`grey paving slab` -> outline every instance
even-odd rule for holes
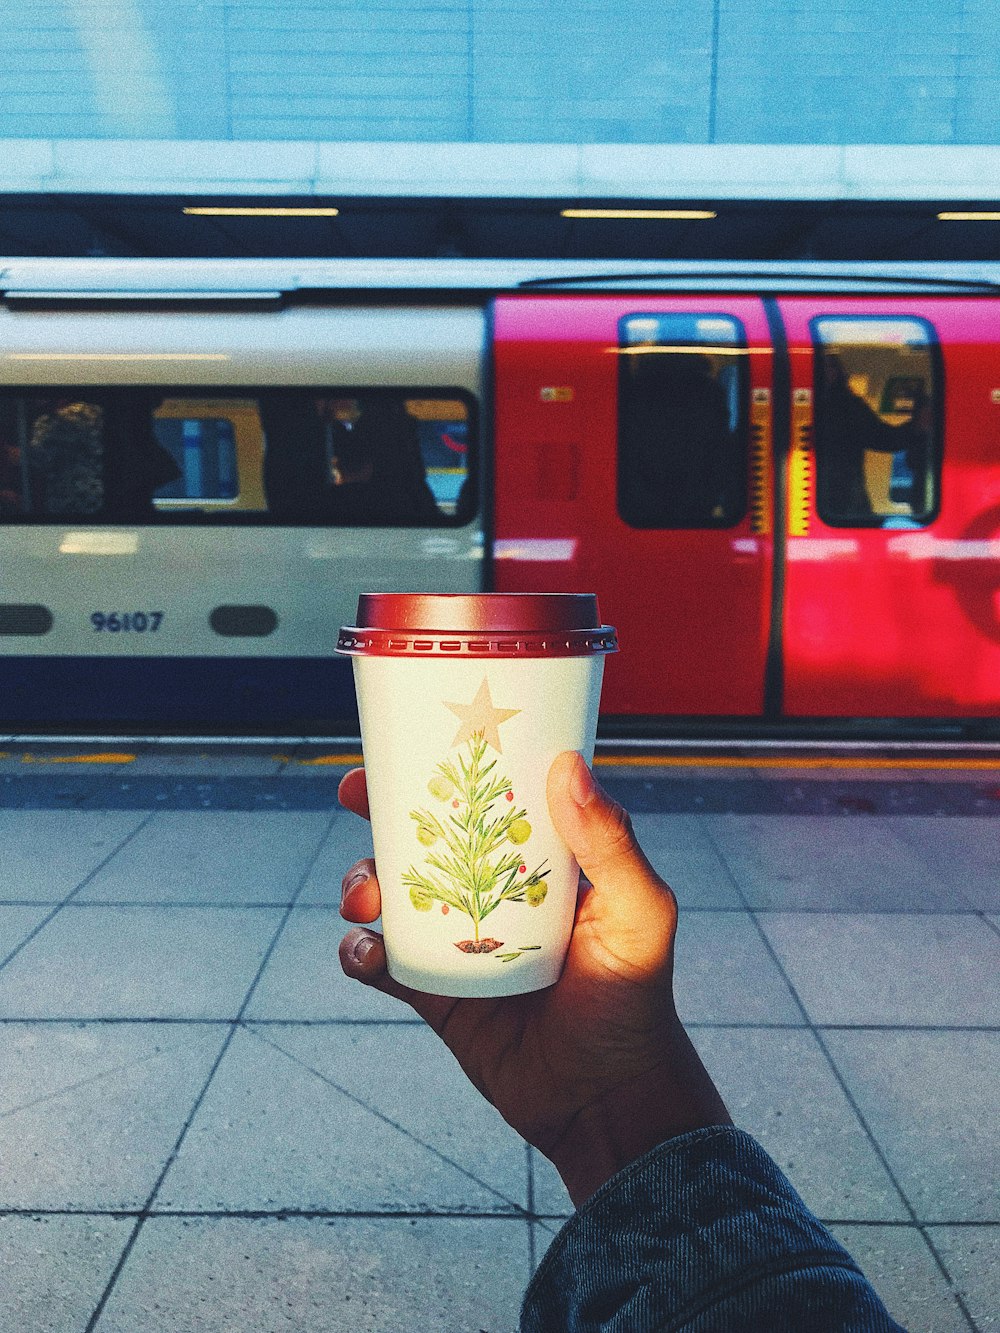
[[[268,1027],[255,1031],[242,1030],[233,1039],[157,1199],[158,1208],[383,1210],[515,1212],[526,1207],[527,1171],[525,1144],[472,1086],[444,1044],[425,1026]]]
[[[504,1219],[415,1218],[411,1219],[151,1219],[144,1225],[95,1331],[102,1333],[232,1333],[236,1330],[258,1333],[467,1333],[516,1333],[520,1306],[529,1275],[528,1223]]]
[[[545,1253],[557,1236],[563,1224],[560,1219],[544,1219],[534,1221],[529,1224],[532,1230],[535,1249],[534,1254],[534,1263],[532,1271],[536,1270],[544,1257]]]
[[[79,896],[81,900],[168,902],[287,903],[294,898],[329,825],[330,816],[322,811],[159,811],[139,833],[91,879]]]
[[[759,920],[810,1017],[816,1024],[954,1025],[983,1026],[1000,1024],[1000,938],[978,916],[966,915],[810,914],[764,913]]]
[[[672,886],[681,908],[710,908],[738,910],[744,906],[723,861],[707,836],[697,816],[641,813],[632,816],[633,827],[640,844],[656,870]]]
[[[905,1206],[829,1065],[814,1035],[805,1030],[717,1029],[692,1028],[690,1034],[705,1065],[719,1089],[735,1123],[755,1136],[772,1156],[813,1211],[820,1217],[870,1221],[905,1220],[908,1216]]]
[[[57,774],[50,771],[36,776],[0,774],[0,809],[161,810],[187,810],[200,813],[209,809],[271,812],[287,810],[324,810],[332,814],[338,808],[336,783],[329,780],[306,783],[290,783],[275,775],[253,776],[144,775],[123,771],[119,773]]]
[[[246,1012],[247,1019],[322,1020],[408,1020],[423,1023],[408,1005],[346,976],[339,961],[338,944],[353,924],[344,920],[335,908],[294,908],[262,975]],[[372,928],[381,929],[376,920]]]
[[[805,1020],[748,912],[692,912],[680,915],[676,945],[674,987],[678,1011],[684,1022],[780,1023],[805,1024]]]
[[[852,776],[845,778],[829,773],[827,781],[773,784],[788,813],[828,814],[835,817],[847,815],[877,816],[883,818],[898,816],[919,817],[947,817],[978,816],[991,819],[999,814],[995,782],[984,784],[975,772],[964,771],[943,776],[927,775],[920,781],[913,781],[909,775],[865,778]]]
[[[280,909],[85,906],[64,908],[0,973],[0,1017],[55,1017],[80,1018],[127,1017],[234,1018],[283,915]]]
[[[606,778],[612,781],[639,779],[644,783],[653,784],[660,782],[671,784],[680,779],[695,782],[710,782],[720,780],[754,783],[759,781],[760,776],[755,767],[747,765],[734,765],[726,763],[698,763],[680,759],[666,763],[658,762],[650,765],[634,764],[606,764],[599,759],[594,768],[598,781],[603,782]]]
[[[808,767],[782,764],[758,768],[758,772],[762,780],[786,783],[798,783],[814,781],[866,784],[877,783],[887,784],[918,783],[927,786],[948,783],[996,785],[1000,780],[1000,766],[993,764],[985,768],[961,766],[954,769],[920,761],[917,765],[908,766],[905,755],[898,760],[889,760],[883,765],[864,763],[844,765],[843,761],[822,762]]]
[[[340,811],[335,818],[312,866],[297,902],[302,903],[331,903],[339,905],[343,878],[349,867],[359,860],[373,855],[371,828],[369,822],[347,811]]]
[[[920,1221],[1000,1221],[1000,1184],[993,1169],[1000,1147],[996,1108],[1000,1101],[1000,1032],[825,1031],[821,1037]]]
[[[987,910],[1000,910],[1000,824],[993,820],[958,816],[946,819],[911,818],[892,821],[898,836],[914,849],[932,873],[952,885],[976,908]]]
[[[928,1234],[965,1304],[981,1333],[992,1333],[1000,1328],[1000,1226],[933,1226],[928,1229]]]
[[[534,1211],[538,1213],[553,1214],[559,1217],[570,1217],[575,1210],[569,1194],[553,1164],[539,1152],[533,1149],[531,1155]],[[551,1224],[549,1239],[557,1231],[560,1224],[555,1222]]]
[[[826,773],[806,780],[776,781],[742,780],[731,770],[720,769],[713,775],[680,774],[676,769],[652,781],[636,775],[636,769],[607,778],[607,789],[631,811],[757,816],[782,815],[822,817],[848,821],[860,818],[904,816],[975,816],[993,820],[1000,812],[996,788],[976,781],[921,782],[872,780],[868,781]]]
[[[4,848],[0,868],[0,900],[61,901],[120,846],[148,816],[145,812],[128,811],[30,810],[0,810],[0,845]]]
[[[131,772],[144,775],[235,776],[263,776],[281,773],[290,757],[277,746],[258,746],[246,745],[222,747],[178,745],[162,746],[144,745],[138,751],[130,768]]]
[[[0,1328],[11,1333],[63,1333],[84,1329],[133,1227],[131,1219],[87,1216],[49,1215],[28,1217],[8,1216],[0,1218]]]
[[[136,1209],[145,1202],[226,1036],[222,1027],[149,1024],[5,1024],[0,1054],[0,1208],[39,1209]]]
[[[929,911],[967,909],[971,906],[956,883],[928,867],[917,850],[901,839],[895,829],[901,821],[872,816],[849,818],[805,814],[764,816],[732,815],[706,817],[706,826],[741,890],[753,908],[783,910],[876,910]]]
[[[945,1277],[917,1227],[834,1224],[830,1228],[836,1238],[850,1252],[872,1284],[892,1317],[905,1328],[923,1333],[968,1333],[968,1324]]]
[[[0,907],[0,964],[15,949],[20,945],[45,917],[51,909],[46,907],[16,906],[12,907]]]
[[[733,812],[765,814],[779,812],[782,808],[780,787],[757,781],[744,770],[713,769],[701,771],[670,767],[664,774],[652,775],[643,768],[597,769],[597,778],[606,791],[632,814],[641,813],[703,815],[709,813],[723,814]]]

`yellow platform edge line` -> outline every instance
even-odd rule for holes
[[[1000,759],[974,758],[963,759],[901,758],[869,758],[857,757],[829,758],[796,756],[786,757],[657,756],[653,755],[601,754],[595,757],[593,766],[636,767],[764,768],[819,769],[825,768],[858,769],[902,769],[1000,771]],[[303,766],[342,766],[363,764],[363,755],[358,753],[324,755],[292,761]]]
[[[323,755],[308,759],[294,760],[293,762],[302,766],[334,766],[355,765],[363,763],[363,755],[358,753],[337,754]]]
[[[108,752],[95,754],[46,757],[36,757],[29,753],[22,754],[21,762],[27,764],[41,764],[45,765],[68,764],[123,764],[135,762],[136,754]]]

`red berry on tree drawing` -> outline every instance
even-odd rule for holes
[[[455,943],[465,953],[491,953],[502,947],[503,941],[479,936],[481,923],[504,901],[525,903],[538,908],[546,897],[548,868],[544,859],[529,873],[520,850],[533,834],[526,810],[514,807],[509,778],[495,775],[496,760],[487,761],[487,741],[482,731],[476,731],[460,749],[456,761],[442,760],[426,787],[439,802],[450,802],[452,813],[445,818],[428,808],[409,812],[417,827],[417,840],[428,849],[421,867],[411,865],[402,878],[415,910],[427,912],[437,900],[446,915],[450,906],[472,918],[475,937]],[[497,956],[507,962],[541,946],[531,945]],[[507,804],[494,812],[502,796]]]

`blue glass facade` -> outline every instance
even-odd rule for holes
[[[995,144],[1000,142],[1000,36],[995,0],[656,0],[375,0],[364,7],[355,0],[30,0],[11,8],[0,28],[0,139],[122,139],[553,144]]]

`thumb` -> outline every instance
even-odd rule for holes
[[[616,934],[624,945],[640,936],[648,943],[672,944],[676,923],[676,901],[667,883],[658,875],[636,841],[628,812],[597,784],[579,752],[567,750],[554,759],[548,775],[547,794],[550,815],[556,830],[566,843],[593,887],[604,934]]]

